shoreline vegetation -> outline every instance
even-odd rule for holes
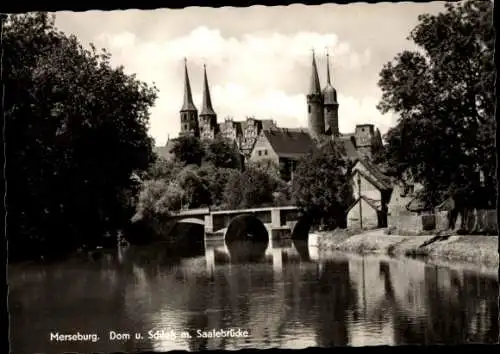
[[[386,234],[384,229],[377,229],[368,231],[348,232],[344,230],[319,232],[316,246],[319,252],[338,251],[347,253],[364,254],[385,254],[390,256],[399,257],[403,256],[419,258],[428,260],[448,262],[454,264],[462,263],[471,264],[486,268],[497,269],[499,265],[498,236],[466,235],[456,235],[442,236],[436,235],[402,236],[394,234]]]

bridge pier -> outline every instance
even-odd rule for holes
[[[213,214],[209,213],[211,214],[205,215],[204,219],[205,227],[205,232],[209,232],[210,233],[214,231],[213,228]]]
[[[272,228],[277,228],[281,227],[281,209],[274,208],[272,209],[271,210],[271,224]]]
[[[271,254],[272,254],[273,266],[274,273],[281,274],[283,270],[283,254],[282,249],[272,249]]]
[[[214,248],[210,247],[205,249],[205,257],[207,264],[207,273],[211,276],[213,276],[215,269],[215,255]]]

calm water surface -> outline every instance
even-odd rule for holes
[[[257,348],[302,348],[310,346],[345,346],[419,344],[498,343],[498,291],[496,274],[439,267],[410,259],[394,259],[384,256],[360,256],[341,254],[319,257],[313,248],[301,243],[285,241],[280,244],[257,247],[242,244],[229,248],[222,242],[210,242],[197,254],[174,261],[167,257],[162,247],[131,247],[126,250],[103,252],[94,257],[78,256],[59,264],[9,267],[9,299],[11,347],[13,353],[35,353],[132,351],[137,349],[164,351],[179,349],[191,350]],[[249,337],[198,338],[196,330],[230,329],[248,330]],[[58,342],[50,340],[50,332],[64,334],[98,334],[99,341]],[[130,340],[110,340],[109,331],[131,334]],[[157,339],[148,339],[149,330],[164,330],[167,335]],[[133,338],[136,332],[142,335],[142,339]]]

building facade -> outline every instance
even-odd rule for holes
[[[367,228],[386,227],[388,223],[388,207],[393,191],[393,184],[390,178],[384,175],[378,168],[365,157],[362,157],[355,162],[350,174],[350,178],[355,201],[348,209],[347,214],[347,224],[348,228]]]
[[[280,128],[276,127],[262,130],[250,154],[249,160],[256,163],[264,162],[268,161],[278,168],[282,179],[287,180],[293,179],[293,173],[298,161],[302,158],[312,153],[317,149],[317,145],[307,130]]]
[[[354,133],[343,134],[339,132],[339,104],[336,90],[332,83],[328,54],[327,54],[326,77],[326,85],[322,90],[315,56],[313,52],[312,61],[312,68],[309,91],[306,96],[307,108],[307,133],[317,142],[330,138],[341,141],[349,158],[354,159],[361,157],[371,159],[375,151],[382,147],[382,140],[379,130],[372,124],[366,124],[356,125]],[[198,112],[193,100],[187,65],[185,60],[184,77],[184,98],[180,113],[180,135],[191,135],[205,139],[213,139],[219,135],[236,143],[243,155],[248,159],[252,154],[252,150],[262,131],[279,128],[272,119],[257,119],[253,117],[247,117],[246,120],[238,121],[231,118],[225,118],[222,122],[218,122],[217,114],[213,107],[205,64],[203,71],[203,95],[201,108]]]

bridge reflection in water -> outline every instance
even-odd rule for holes
[[[301,349],[309,346],[382,345],[419,344],[496,343],[498,339],[498,274],[457,268],[445,268],[410,259],[395,259],[385,256],[361,256],[342,254],[319,255],[303,243],[284,238],[278,241],[270,239],[266,248],[252,244],[237,248],[220,240],[208,240],[202,249],[185,256],[181,253],[174,257],[158,244],[147,247],[130,247],[121,254],[121,260],[110,252],[95,260],[76,258],[60,264],[31,267],[9,267],[9,306],[11,325],[11,344],[14,353],[53,352],[111,352],[154,351],[217,349],[266,348],[275,347]],[[150,329],[174,330],[178,334],[187,330],[193,335],[189,338],[183,337],[120,341],[109,341],[106,336],[110,329],[129,333],[140,332],[146,335]],[[61,333],[73,333],[76,327],[80,333],[98,333],[103,339],[97,343],[85,342],[49,342],[46,335],[55,329]],[[204,338],[196,336],[196,330],[238,328],[251,330],[248,338]],[[30,333],[30,341],[26,341],[26,333]]]

